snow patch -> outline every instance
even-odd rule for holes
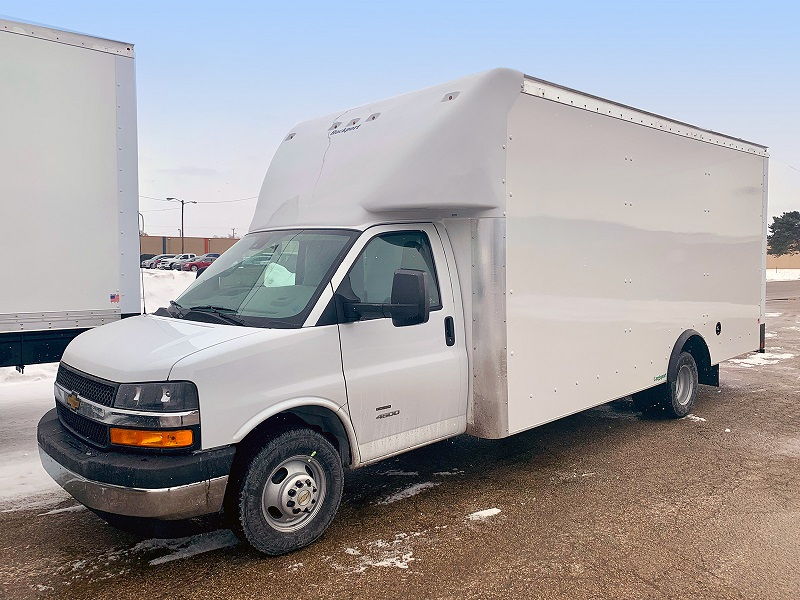
[[[145,551],[157,549],[166,549],[172,552],[149,561],[149,565],[153,566],[194,556],[203,553],[234,546],[238,544],[238,540],[231,530],[218,530],[189,537],[168,540],[146,540],[133,547],[132,552]]]
[[[409,563],[418,560],[413,557],[412,541],[421,539],[426,530],[422,532],[402,533],[395,534],[394,539],[388,541],[379,539],[369,543],[361,550],[354,548],[346,548],[345,553],[358,559],[354,565],[345,566],[334,563],[332,568],[350,574],[359,574],[373,567],[408,569]]]
[[[236,545],[239,541],[230,530],[222,529],[182,538],[166,539],[150,539],[142,541],[131,547],[123,548],[113,548],[95,555],[72,561],[58,568],[56,572],[66,576],[70,583],[81,580],[95,582],[107,580],[127,573],[131,570],[124,561],[147,559],[154,554],[167,550],[167,552],[148,561],[149,566],[156,566],[161,564]]]
[[[800,269],[766,269],[766,281],[787,281],[800,280]]]
[[[437,476],[451,476],[464,474],[464,471],[459,469],[453,469],[449,471],[441,471],[432,473],[432,475]]]
[[[782,316],[782,313],[778,312],[772,312],[768,313],[765,313],[765,316],[769,318],[776,318]]]
[[[0,368],[0,384],[25,383],[46,380],[52,383],[55,379],[58,363],[48,363],[44,364],[32,365],[25,367],[24,373],[20,373],[13,367],[6,367]]]
[[[690,413],[685,416],[680,420],[688,420],[696,422],[704,422],[708,421],[704,418],[695,415]]]
[[[79,504],[80,505],[76,505],[63,508],[55,509],[39,514],[38,516],[43,516],[59,514],[63,513],[78,512],[82,511],[87,510],[87,507]]]
[[[482,521],[498,514],[502,511],[497,508],[491,508],[471,513],[467,517],[468,520],[477,521]]]
[[[777,333],[773,332],[766,332],[765,334],[765,338],[768,339],[777,337]]]
[[[796,355],[789,353],[780,353],[766,352],[764,353],[755,353],[741,359],[730,359],[730,363],[747,368],[757,366],[773,365],[783,360],[790,359]]]
[[[402,500],[416,495],[426,490],[441,484],[436,482],[423,482],[421,483],[414,484],[390,495],[378,503],[381,504],[388,504]]]
[[[384,475],[397,476],[419,476],[419,472],[414,471],[392,470],[388,470],[380,473]]]

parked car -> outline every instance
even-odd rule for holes
[[[175,258],[175,254],[159,254],[161,255],[156,255],[146,260],[142,261],[142,268],[156,268],[159,262],[163,260]]]
[[[140,265],[143,269],[145,267],[145,263],[149,261],[157,255],[151,254],[140,254]]]
[[[173,255],[173,257],[160,261],[158,265],[158,269],[180,269],[183,261],[194,259],[197,255],[193,253],[182,253],[184,254]]]
[[[192,253],[193,254],[184,254],[180,255],[171,261],[170,268],[174,270],[181,270],[184,263],[190,260],[195,259],[197,255]]]
[[[208,266],[221,255],[218,253],[210,253],[196,257],[195,259],[187,261],[182,264],[182,270],[187,271],[193,271],[195,272],[202,268],[208,267]]]

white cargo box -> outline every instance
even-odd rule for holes
[[[0,79],[4,88],[0,98],[0,199],[0,245],[5,260],[0,291],[0,365],[56,360],[67,341],[78,331],[140,312],[136,114],[133,47],[127,44],[29,24],[0,20]]]

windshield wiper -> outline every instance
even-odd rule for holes
[[[245,324],[242,320],[225,313],[236,313],[236,310],[230,308],[211,305],[200,305],[198,306],[193,306],[188,308],[189,312],[193,311],[213,314],[222,320],[235,325],[244,326]]]
[[[167,307],[166,311],[168,315],[174,318],[182,318],[183,316],[184,307],[180,304],[173,300],[169,300],[169,307]],[[158,310],[164,310],[163,308]]]

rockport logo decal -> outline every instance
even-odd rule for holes
[[[654,381],[656,382],[660,381],[665,380],[667,376],[666,374],[662,374],[655,377],[654,376]]]
[[[350,126],[346,127],[342,129],[335,129],[329,132],[329,137],[333,135],[338,134],[349,132],[355,130],[356,130],[361,127],[361,124],[356,124],[358,125]]]

